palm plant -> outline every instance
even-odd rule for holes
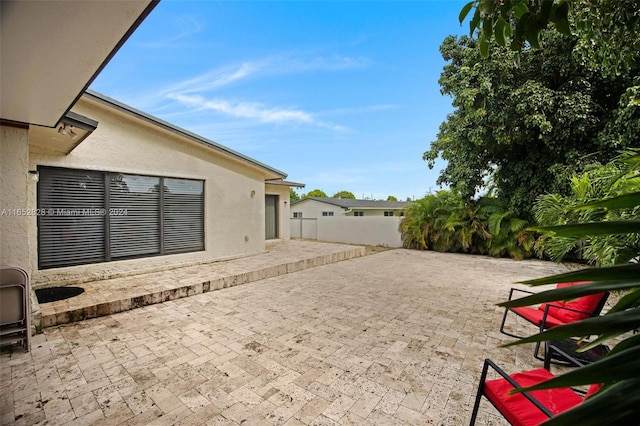
[[[598,336],[582,350],[587,350],[601,343],[615,339],[620,341],[609,353],[599,361],[576,369],[523,391],[602,383],[600,390],[576,407],[550,419],[544,424],[553,425],[578,424],[583,425],[620,424],[637,424],[640,412],[640,335],[632,333],[640,327],[640,265],[638,261],[639,251],[637,247],[627,257],[625,263],[620,253],[616,258],[617,265],[582,270],[523,282],[532,286],[571,281],[591,281],[587,284],[545,291],[534,295],[499,304],[509,308],[580,297],[605,291],[626,292],[613,308],[603,316],[587,319],[574,323],[549,329],[536,335],[507,344],[512,345],[593,335]],[[590,213],[607,217],[614,212],[620,213],[623,220],[610,220],[536,228],[537,231],[549,233],[555,236],[583,241],[589,245],[593,239],[617,235],[634,239],[640,235],[640,183],[640,155],[625,154],[619,161],[632,166],[632,174],[623,174],[620,179],[629,179],[630,182],[612,182],[628,188],[623,194],[571,207],[568,213]]]
[[[444,252],[457,252],[479,254],[502,257],[507,256],[518,259],[532,256],[533,234],[525,229],[528,223],[505,211],[503,205],[494,197],[484,197],[477,200],[465,201],[460,194],[449,191],[439,191],[414,202],[405,212],[405,216],[399,226],[404,247],[423,250],[434,250]]]
[[[540,196],[534,208],[535,217],[540,226],[553,226],[574,223],[579,223],[626,220],[636,218],[640,213],[640,205],[621,209],[589,208],[575,208],[580,205],[589,204],[601,200],[625,195],[634,191],[640,186],[640,176],[637,176],[637,163],[633,160],[635,151],[628,151],[607,165],[598,167],[570,180],[572,193],[569,197],[553,194]],[[535,248],[539,255],[546,255],[556,261],[578,250],[584,260],[597,265],[609,265],[624,262],[640,250],[640,236],[632,234],[601,235],[593,236],[587,240],[580,236],[562,236],[547,234],[542,236],[536,241]]]
[[[535,233],[528,229],[529,222],[514,216],[511,212],[496,212],[491,215],[488,220],[488,227],[492,237],[491,243],[488,251],[491,256],[500,257],[508,256],[517,260],[521,260],[532,256],[533,250],[533,246],[535,239]]]

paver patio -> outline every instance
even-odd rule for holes
[[[425,424],[460,425],[468,422],[483,359],[490,356],[509,372],[542,365],[532,357],[532,346],[501,349],[496,347],[509,339],[497,331],[503,310],[494,305],[505,298],[514,281],[567,271],[567,266],[533,260],[519,262],[474,256],[403,250],[392,250],[375,254],[79,322],[51,327],[34,337],[31,353],[3,351],[0,357],[0,424],[135,425],[257,424],[316,425],[347,424]],[[477,424],[506,424],[485,401]]]

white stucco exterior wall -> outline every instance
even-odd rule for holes
[[[345,210],[338,206],[310,199],[306,199],[299,202],[292,206],[291,210],[291,214],[289,217],[293,218],[293,213],[298,212],[303,212],[303,218],[315,218],[322,217],[322,212],[334,212],[334,217],[338,216],[342,216]]]
[[[144,270],[217,260],[259,253],[265,250],[265,178],[272,178],[263,170],[213,150],[193,141],[96,102],[82,98],[72,111],[99,121],[98,128],[68,156],[31,144],[29,156],[29,169],[35,169],[39,166],[51,166],[204,180],[205,204],[205,251],[184,254],[152,257],[37,271],[37,226],[35,218],[30,221],[28,234],[34,248],[30,254],[35,283],[45,283],[51,281],[92,279],[117,275],[127,271]],[[33,209],[37,207],[36,186],[31,185],[29,195],[29,204]],[[280,201],[282,212],[284,199],[284,195]],[[288,202],[288,188],[285,196]]]
[[[29,234],[28,199],[27,195],[29,182],[28,151],[28,129],[2,125],[0,131],[0,265],[21,267],[27,271],[31,270],[29,251]]]
[[[278,195],[278,239],[283,240],[290,240],[290,226],[289,222],[290,212],[290,196],[289,187],[280,185],[266,184],[265,187],[265,194],[270,195]]]

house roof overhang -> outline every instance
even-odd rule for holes
[[[3,0],[0,4],[0,56],[0,119],[6,122],[29,124],[47,127],[55,127],[66,119],[72,106],[113,56],[160,0],[105,1],[35,1]]]
[[[306,184],[283,180],[284,179],[270,179],[265,181],[266,184],[281,186],[293,187],[302,188],[306,186]]]
[[[31,125],[29,133],[30,144],[42,147],[48,150],[61,154],[68,155],[72,151],[81,143],[97,128],[98,122],[92,119],[73,112],[68,112],[60,121],[59,126],[52,128],[43,126]]]

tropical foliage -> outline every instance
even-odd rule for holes
[[[616,250],[614,255],[606,256],[606,252],[615,242],[606,238],[637,239],[640,234],[640,219],[636,216],[640,203],[640,191],[636,185],[640,170],[640,156],[627,156],[619,161],[633,165],[635,172],[611,177],[608,170],[603,171],[607,185],[594,200],[581,205],[574,205],[578,197],[563,210],[562,220],[577,222],[538,228],[538,232],[548,232],[555,238],[564,238],[582,242],[593,249],[593,258],[596,263],[617,263],[617,265],[589,269],[523,282],[532,286],[570,281],[589,281],[588,284],[551,290],[517,300],[501,303],[506,308],[574,298],[604,291],[625,292],[616,305],[604,315],[551,329],[528,338],[515,341],[511,345],[593,335],[597,336],[584,350],[601,343],[613,341],[615,347],[600,361],[574,370],[527,390],[601,383],[603,387],[583,403],[549,420],[547,425],[566,425],[637,424],[640,416],[640,335],[634,333],[640,326],[640,253],[633,246],[630,251]],[[616,75],[636,67],[640,49],[638,34],[640,27],[640,8],[635,0],[606,1],[596,0],[570,2],[566,0],[473,0],[460,11],[460,22],[475,8],[470,26],[471,34],[479,29],[481,55],[488,56],[491,39],[504,46],[509,39],[512,48],[521,49],[527,43],[536,49],[543,29],[552,22],[560,33],[578,33],[578,52],[591,59],[589,65],[607,75]],[[640,100],[638,96],[640,81],[636,78],[620,99],[613,126],[604,132],[603,140],[619,141],[638,136]],[[583,176],[572,183],[573,188],[589,188],[590,184],[579,180],[601,182],[592,175]],[[637,142],[625,146],[639,146]],[[599,238],[603,242],[597,250]]]
[[[633,205],[624,209],[582,208],[578,206],[597,202],[600,200],[629,195],[640,190],[640,178],[638,165],[633,156],[634,150],[623,154],[619,159],[603,166],[597,167],[571,179],[571,195],[549,194],[540,196],[534,207],[535,217],[538,224],[544,226],[553,226],[574,223],[599,222],[612,222],[624,220],[640,219],[640,205]],[[538,254],[558,261],[577,252],[585,260],[594,265],[603,266],[625,263],[640,251],[640,234],[593,235],[588,239],[574,236],[564,237],[546,233],[536,241],[535,248]]]
[[[636,63],[640,50],[640,39],[637,35],[640,31],[640,8],[636,0],[499,0],[473,0],[463,7],[459,16],[460,24],[470,15],[469,27],[471,36],[477,32],[480,50],[483,56],[488,57],[492,41],[503,47],[508,46],[513,50],[520,50],[529,45],[535,48],[545,46],[541,36],[545,29],[551,27],[561,34],[574,36],[577,40],[577,49],[584,62],[589,62],[606,74],[625,72]]]
[[[505,307],[527,306],[538,303],[569,299],[604,291],[625,292],[616,305],[603,316],[591,318],[568,325],[553,328],[528,338],[519,340],[508,345],[594,335],[598,336],[583,349],[614,340],[618,342],[608,354],[599,361],[579,368],[527,390],[601,383],[603,387],[585,402],[545,423],[551,425],[579,424],[584,425],[619,424],[637,424],[640,412],[640,335],[632,333],[640,327],[640,265],[637,258],[640,253],[636,251],[632,258],[619,265],[590,269],[523,282],[533,286],[559,282],[578,281],[591,281],[587,284],[542,292],[532,296],[500,304]],[[630,220],[607,222],[591,222],[538,229],[561,237],[586,239],[590,237],[615,235],[638,236],[640,232],[640,221],[637,217]],[[577,209],[614,211],[638,208],[640,204],[640,191],[622,195],[582,205]],[[640,155],[627,160],[640,164]]]
[[[451,96],[454,110],[441,125],[437,138],[422,157],[432,168],[438,156],[448,161],[440,175],[437,184],[447,184],[469,200],[489,187],[494,195],[503,201],[516,216],[531,219],[531,206],[539,195],[549,192],[568,194],[567,177],[583,172],[591,163],[607,163],[622,149],[640,145],[640,110],[635,102],[637,94],[633,89],[638,82],[638,65],[621,75],[606,77],[578,59],[574,53],[576,40],[553,33],[542,33],[541,37],[545,42],[545,50],[526,50],[519,53],[498,46],[484,59],[479,52],[477,39],[448,36],[439,48],[446,63],[439,81],[442,93]]]
[[[504,210],[504,206],[494,198],[486,197],[473,201],[466,201],[461,195],[451,191],[441,190],[434,194],[430,194],[421,199],[414,201],[407,210],[399,226],[404,246],[413,249],[482,254],[487,254],[498,257],[510,257],[521,259],[532,256],[534,233],[526,230],[529,223]]]

